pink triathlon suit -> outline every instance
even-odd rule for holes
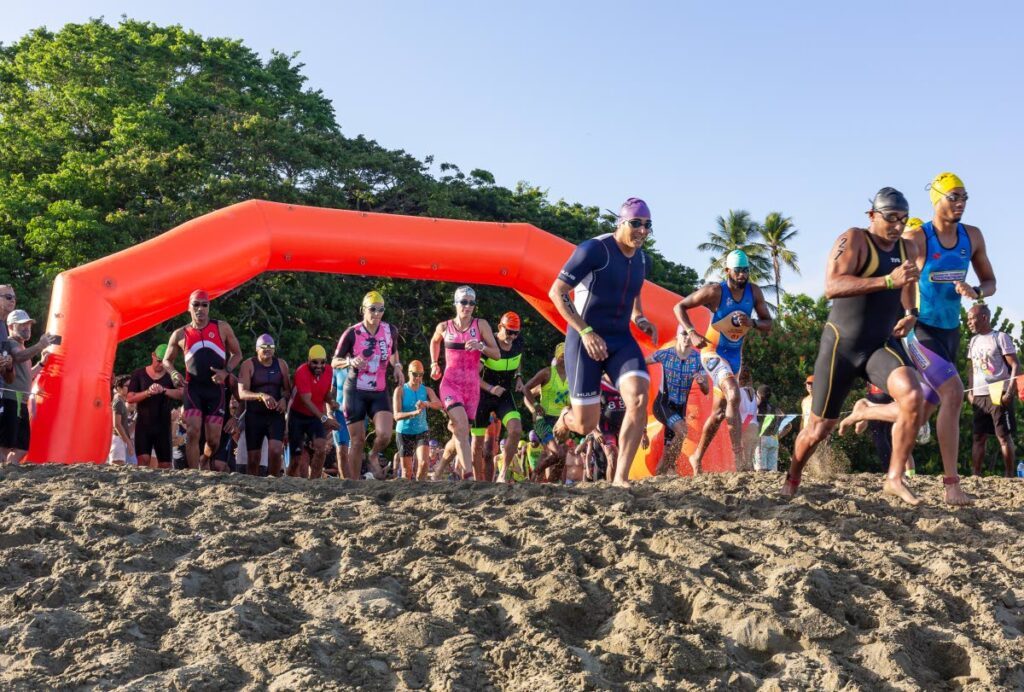
[[[470,340],[481,341],[478,318],[474,318],[467,330],[459,331],[450,319],[446,322],[444,338],[445,352],[445,368],[440,387],[440,397],[446,410],[461,405],[466,411],[469,421],[475,420],[480,397],[479,365],[481,358],[481,352],[477,350],[467,350],[465,344]]]

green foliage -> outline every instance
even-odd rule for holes
[[[273,54],[266,62],[238,40],[202,37],[179,26],[165,27],[127,19],[115,27],[98,20],[66,26],[58,32],[37,29],[10,46],[0,46],[0,282],[11,282],[19,291],[19,305],[37,316],[44,313],[55,274],[146,240],[205,213],[251,198],[326,207],[463,219],[530,223],[575,243],[611,229],[597,207],[548,199],[546,191],[521,182],[513,190],[497,185],[492,173],[478,168],[466,175],[455,165],[441,164],[435,176],[432,157],[421,161],[400,150],[387,150],[369,138],[343,136],[331,103],[318,91],[310,90],[294,55]],[[268,331],[278,339],[280,354],[295,367],[313,342],[331,347],[345,327],[358,320],[361,295],[372,288],[383,291],[388,301],[387,318],[401,329],[403,358],[428,360],[427,342],[437,322],[451,315],[452,285],[347,276],[308,274],[265,274],[216,301],[214,316],[230,321],[249,355],[256,336]],[[521,314],[529,349],[524,368],[529,374],[545,364],[561,336],[511,290],[481,289],[479,315],[496,323],[499,315],[510,308]],[[184,314],[119,347],[116,370],[123,373],[148,361],[148,352],[185,319]],[[671,262],[651,247],[653,281],[683,294],[698,283],[693,269]]]

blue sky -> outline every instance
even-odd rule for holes
[[[1021,193],[1024,43],[1020,39],[1024,8],[1009,2],[693,3],[524,2],[336,2],[121,2],[94,0],[88,3],[39,1],[5,6],[0,41],[10,44],[35,26],[54,28],[100,15],[115,23],[122,14],[160,24],[180,24],[201,34],[236,37],[261,54],[299,52],[311,85],[332,99],[345,134],[364,134],[388,147],[494,173],[499,183],[510,186],[522,179],[549,191],[550,196],[610,208],[629,196],[643,196],[652,206],[658,248],[669,258],[703,271],[709,260],[695,249],[726,211],[743,207],[759,218],[776,209],[792,217],[800,233],[796,244],[803,275],[783,275],[784,289],[820,294],[826,253],[834,237],[851,225],[862,225],[870,196],[881,186],[892,185],[907,193],[914,215],[931,216],[925,185],[938,171],[953,170],[965,180],[971,199],[964,220],[982,228],[1000,285],[993,303],[1016,320],[1024,319],[1024,276],[1012,264],[1018,241],[1015,200]]]

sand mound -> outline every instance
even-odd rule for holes
[[[975,508],[949,512],[937,503],[942,489],[936,479],[919,479],[928,505],[909,510],[877,495],[878,476],[846,476],[828,486],[807,483],[803,496],[788,504],[775,499],[778,476],[720,475],[639,483],[631,490],[471,484],[327,483],[102,468],[48,466],[0,470],[0,684],[6,689],[409,689],[785,689],[983,689],[1024,687],[1024,482],[967,479],[967,489],[985,496]]]

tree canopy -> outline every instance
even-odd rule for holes
[[[335,208],[476,220],[528,222],[575,243],[611,229],[597,206],[550,200],[544,190],[524,182],[511,189],[496,184],[492,173],[478,168],[465,175],[457,166],[414,158],[402,150],[390,150],[363,136],[344,136],[331,102],[319,91],[309,89],[296,56],[274,53],[265,61],[239,40],[203,37],[187,29],[125,19],[114,27],[100,20],[68,25],[56,32],[37,29],[10,46],[0,46],[0,271],[18,288],[22,305],[39,316],[46,307],[53,278],[62,271],[149,239],[199,215],[251,198]],[[311,342],[331,346],[346,325],[357,320],[362,293],[372,288],[386,292],[390,320],[400,325],[407,357],[425,358],[427,340],[435,323],[448,315],[452,285],[306,274],[264,274],[217,302],[216,315],[232,322],[248,354],[256,334],[274,333],[286,360],[301,362]],[[480,315],[493,321],[505,310],[521,312],[531,346],[527,369],[544,365],[560,335],[510,290],[481,290]],[[691,291],[698,280],[694,270],[668,260],[652,247],[652,280],[681,294]],[[171,323],[119,348],[117,367],[120,372],[147,362],[147,351],[167,338]]]

